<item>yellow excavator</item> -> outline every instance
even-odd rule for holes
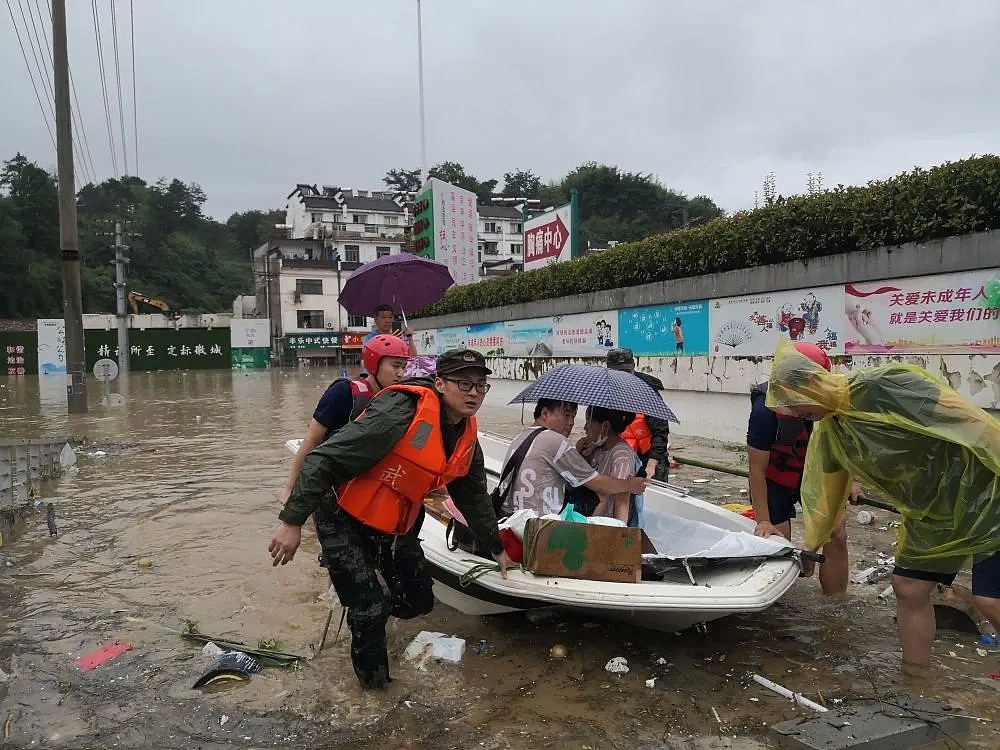
[[[159,309],[164,315],[172,320],[178,319],[183,313],[178,310],[174,310],[164,301],[129,291],[127,294],[127,298],[132,310],[132,314],[139,314],[139,303],[144,303],[152,307]]]

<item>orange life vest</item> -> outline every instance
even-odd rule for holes
[[[638,414],[635,418],[619,436],[628,443],[639,457],[646,456],[651,449],[652,443],[652,434],[649,428],[644,415]]]
[[[415,413],[408,430],[390,452],[365,474],[348,482],[338,497],[338,503],[346,512],[369,527],[385,533],[406,533],[414,524],[427,494],[468,473],[472,463],[477,443],[477,424],[474,417],[469,417],[450,457],[446,456],[440,424],[441,408],[437,395],[428,388],[408,385],[394,385],[382,390],[407,392],[418,396]]]

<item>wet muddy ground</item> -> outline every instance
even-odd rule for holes
[[[394,681],[386,693],[360,692],[350,666],[347,637],[333,642],[340,613],[336,609],[325,649],[296,669],[267,668],[252,680],[204,693],[190,687],[211,661],[173,631],[192,619],[202,632],[251,643],[276,639],[284,650],[312,657],[330,610],[319,597],[328,587],[310,530],[293,565],[273,570],[266,552],[289,459],[282,443],[300,433],[330,373],[314,372],[136,374],[131,377],[129,407],[68,418],[52,389],[31,379],[0,389],[0,421],[10,436],[75,435],[90,439],[76,471],[44,487],[57,509],[60,535],[50,538],[42,516],[19,540],[0,551],[0,740],[8,747],[214,748],[218,747],[377,748],[730,748],[734,750],[769,747],[768,725],[806,713],[746,680],[753,670],[827,705],[909,691],[954,703],[981,720],[961,746],[980,749],[1000,747],[1000,683],[986,677],[1000,668],[1000,654],[979,655],[972,635],[943,630],[936,644],[935,678],[924,685],[899,679],[893,604],[877,597],[886,584],[853,585],[846,599],[824,599],[815,580],[802,581],[768,612],[710,623],[706,632],[667,634],[555,614],[470,618],[441,605],[427,617],[388,625]],[[460,665],[429,663],[425,672],[401,661],[404,648],[420,629],[465,637],[469,647]],[[684,467],[672,479],[698,496],[720,503],[745,501],[745,479]],[[882,513],[875,527],[849,522],[853,571],[876,563],[878,553],[891,554],[893,535]],[[500,384],[489,396],[480,421],[485,428],[510,435],[520,429],[520,410],[502,406],[511,384]],[[740,465],[745,457],[735,447],[677,435],[672,448],[690,457]],[[89,672],[79,671],[73,660],[114,640],[133,649]],[[615,656],[626,657],[631,671],[616,677],[603,668]],[[556,644],[566,647],[566,659],[549,657]]]

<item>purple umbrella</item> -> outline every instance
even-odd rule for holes
[[[339,302],[349,314],[370,316],[376,305],[388,304],[405,315],[405,310],[415,311],[441,299],[447,289],[455,283],[446,264],[404,252],[397,255],[384,256],[359,267],[345,283],[339,297]]]

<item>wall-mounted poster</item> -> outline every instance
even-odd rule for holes
[[[419,354],[424,355],[435,355],[439,353],[438,346],[438,338],[436,329],[424,329],[414,331],[414,340]]]
[[[609,349],[619,346],[618,323],[618,313],[614,311],[597,312],[553,317],[553,338],[552,355],[558,357],[603,357]]]
[[[231,364],[233,369],[259,369],[268,367],[270,360],[270,319],[233,319],[230,324]]]
[[[709,303],[705,299],[671,304],[623,309],[618,312],[621,345],[632,350],[636,355],[651,356],[683,356],[704,355],[709,353]]]
[[[4,358],[5,368],[0,372],[0,376],[22,376],[28,374],[35,375],[38,371],[38,358],[37,331],[0,331],[0,353]]]
[[[66,374],[66,358],[65,325],[63,319],[39,319],[37,323],[38,369],[39,374]]]
[[[471,325],[466,328],[466,346],[490,357],[551,357],[553,350],[553,327],[551,318],[536,318],[531,319]]]
[[[237,349],[250,348],[270,348],[270,320],[257,318],[241,318],[230,320],[230,340],[231,348]]]
[[[958,349],[979,353],[1000,353],[1000,301],[993,303],[989,291],[994,283],[1000,287],[1000,267],[967,272],[844,285],[844,296],[847,340],[844,347],[848,354],[875,353],[951,353]]]
[[[722,356],[772,356],[780,336],[785,336],[794,341],[809,341],[834,354],[842,354],[844,316],[842,311],[843,297],[842,286],[775,292],[710,300],[709,324],[710,332],[710,354]]]
[[[461,348],[467,348],[468,330],[464,325],[459,327],[453,327],[437,329],[436,340],[436,353],[440,354],[450,349]]]

